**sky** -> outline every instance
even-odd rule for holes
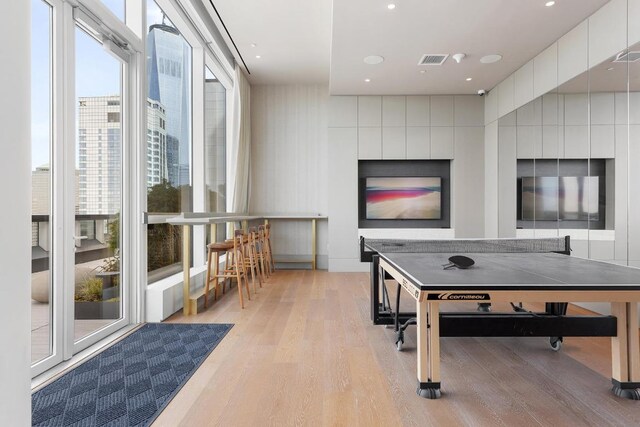
[[[51,130],[50,120],[51,108],[51,86],[50,81],[52,77],[51,68],[51,8],[42,0],[32,0],[32,71],[31,75],[32,95],[32,168],[49,163],[49,141]],[[113,95],[120,93],[120,61],[105,50],[98,42],[78,28],[76,28],[76,97]],[[102,0],[104,4],[120,18],[124,17],[124,0]]]

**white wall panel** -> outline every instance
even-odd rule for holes
[[[517,126],[517,159],[530,159],[542,157],[542,126]]]
[[[358,159],[369,160],[377,160],[382,159],[382,128],[378,127],[360,127],[358,130]]]
[[[328,200],[329,225],[328,229],[329,261],[329,271],[336,269],[338,265],[355,263],[359,255],[357,239],[358,221],[357,216],[358,204],[357,129],[353,128],[329,128],[328,135],[328,155],[331,160],[331,172],[327,177],[328,186],[331,190]],[[336,264],[335,269],[331,264]]]
[[[564,95],[564,123],[567,125],[588,125],[589,113],[588,96],[584,93],[580,94],[568,94]]]
[[[406,127],[406,146],[407,148],[406,159],[429,159],[431,155],[430,140],[430,127]]]
[[[485,184],[484,188],[485,196],[484,212],[485,222],[485,237],[490,238],[494,238],[498,237],[498,124],[496,120],[485,126],[484,147],[484,164],[485,174],[484,172]]]
[[[589,17],[589,68],[593,67],[619,52],[627,48],[627,0],[612,0]]]
[[[514,86],[514,106],[517,108],[533,100],[534,84],[533,69],[534,71],[533,60],[531,60],[515,72],[514,79],[515,77]]]
[[[488,124],[498,119],[498,91],[496,87],[487,93],[484,97],[485,103],[484,108],[484,112],[485,124]]]
[[[629,114],[629,124],[640,125],[640,92],[633,92],[629,93],[629,99],[628,104],[630,109]]]
[[[430,110],[431,126],[454,126],[454,96],[431,96],[431,105]]]
[[[357,96],[331,96],[329,101],[328,122],[329,127],[356,127],[358,118],[357,111]]]
[[[430,126],[430,96],[406,96],[406,126]]]
[[[382,132],[382,158],[386,160],[389,159],[406,159],[406,127],[383,127]]]
[[[454,159],[454,127],[431,127],[431,159]]]
[[[454,98],[454,126],[480,126],[484,125],[484,100],[482,97],[475,95],[456,95]]]
[[[382,98],[379,96],[358,96],[358,121],[357,126],[362,127],[382,127]]]
[[[534,77],[534,91],[533,96],[537,97],[542,95],[553,89],[557,86],[558,78],[558,43],[554,43],[534,58],[534,69],[533,73]]]
[[[562,110],[559,104],[559,96],[554,93],[550,93],[542,96],[542,125],[557,125],[559,122],[559,117],[558,113]]]
[[[517,181],[516,154],[516,126],[499,126],[498,129],[498,195],[498,237],[515,237],[516,229],[516,185]]]
[[[628,115],[628,102],[632,102],[633,96],[633,92],[631,98],[629,96],[626,92],[616,92],[614,95],[614,107],[615,111],[614,118],[614,124],[619,124],[623,125],[629,123],[633,123],[633,120],[630,121],[630,117]]]
[[[609,125],[592,125],[590,129],[591,158],[615,158],[615,137],[614,124]]]
[[[590,95],[590,112],[591,118],[590,125],[610,125],[614,124],[615,109],[614,92],[610,92],[608,93],[594,93]]]
[[[640,41],[640,24],[638,20],[640,16],[640,0],[628,0],[628,45],[632,46]]]
[[[640,183],[640,125],[629,125],[629,132],[629,198],[628,202],[629,212],[629,226],[628,230],[629,254],[629,261],[636,263],[640,260],[640,193],[639,189]]]
[[[474,127],[455,127],[455,159],[452,163],[452,180],[453,188],[452,192],[453,220],[456,238],[479,238],[484,237],[484,200],[484,181],[485,177],[484,158],[484,126]]]
[[[0,157],[0,169],[2,176],[0,183],[0,193],[5,201],[10,201],[10,206],[0,212],[0,257],[2,265],[0,269],[0,339],[3,349],[0,359],[0,426],[31,426],[30,366],[31,354],[30,338],[31,328],[31,258],[31,143],[30,79],[31,1],[3,2],[3,14],[6,18],[0,29],[0,37],[5,41],[0,48],[0,62],[4,64],[0,84],[0,125],[3,130],[3,147],[11,147],[11,154]]]
[[[562,158],[564,154],[564,140],[562,131],[563,127],[556,125],[542,125],[542,158]]]
[[[515,79],[513,73],[497,86],[498,92],[498,117],[501,117],[509,113],[515,109],[514,87],[514,83]]]
[[[252,110],[251,195],[250,210],[256,212],[286,212],[291,213],[310,212],[326,214],[328,209],[328,179],[327,122],[329,101],[328,87],[324,85],[307,85],[267,86],[253,85],[251,94]],[[274,250],[275,254],[302,255],[310,253],[310,235],[308,222],[280,222],[274,223]],[[326,226],[321,224],[318,235],[318,255],[327,258]],[[348,97],[348,103],[343,96],[340,103],[331,105],[344,112],[346,104],[354,107],[354,98]]]
[[[616,125],[615,130],[615,197],[615,260],[627,262],[628,257],[627,237],[628,229],[627,225],[628,219],[628,198],[629,184],[628,180],[629,168],[628,160],[629,158],[628,127],[625,125]]]
[[[516,110],[516,118],[518,126],[539,126],[542,122],[542,98],[539,97],[532,101],[522,106]]]
[[[589,142],[588,125],[582,125],[572,126],[568,125],[564,127],[564,158],[571,159],[583,159],[589,157]]]
[[[382,122],[383,126],[390,126],[394,127],[406,125],[406,96],[382,96],[382,107],[383,111],[382,118]]]
[[[585,20],[565,35],[558,40],[558,86],[566,82],[578,75],[587,70],[588,66],[588,21]]]

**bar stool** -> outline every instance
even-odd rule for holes
[[[210,283],[215,281],[214,288],[214,301],[216,301],[218,297],[219,271],[220,254],[225,252],[226,256],[225,259],[229,259],[233,250],[233,241],[228,242],[214,242],[207,245],[207,271],[205,284],[204,301],[204,307],[208,308],[208,298],[210,290]],[[225,280],[222,284],[223,294],[225,291]],[[212,262],[214,270],[212,275],[211,269]]]
[[[270,235],[271,237],[271,224],[267,223],[265,226],[265,236],[266,244],[268,251],[268,257],[270,261],[270,267],[272,271],[275,271],[275,263],[272,254],[272,249]]]
[[[257,292],[256,283],[256,277],[257,275],[260,288],[262,288],[262,273],[258,259],[256,232],[256,228],[252,226],[244,237],[244,253],[245,267],[249,269],[251,273],[253,288],[255,293]]]
[[[258,225],[258,259],[262,268],[262,270],[265,274],[266,278],[270,277],[271,273],[271,269],[268,245],[266,238],[266,230],[265,225]]]
[[[244,303],[242,289],[244,285],[247,292],[248,299],[250,300],[250,294],[246,269],[246,263],[244,258],[245,248],[244,237],[241,230],[236,230],[234,234],[234,238],[230,241],[208,244],[207,276],[205,286],[205,307],[207,307],[207,302],[210,282],[215,281],[215,288],[214,297],[217,301],[217,296],[219,279],[236,279],[238,283],[239,296],[241,308],[244,308]],[[226,254],[225,265],[221,274],[219,271],[219,254],[224,251]],[[211,273],[212,258],[215,252],[215,262],[213,276]],[[223,282],[223,292],[225,283]]]

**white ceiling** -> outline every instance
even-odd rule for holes
[[[330,82],[330,93],[335,94],[454,94],[475,93],[479,89],[490,89],[602,6],[609,0],[557,0],[553,7],[544,7],[544,0],[252,0],[213,0],[251,73],[249,79],[252,84],[292,84]],[[458,65],[450,57],[441,67],[418,66],[417,62],[424,53],[464,53],[468,56]],[[479,62],[480,57],[492,53],[503,54],[503,61],[486,65]],[[386,60],[380,65],[365,65],[362,58],[369,55],[382,55]],[[388,10],[387,4],[393,2],[397,5],[396,10]],[[468,77],[474,78],[469,83],[464,79]],[[419,73],[420,68],[427,70],[424,74]],[[364,78],[372,79],[366,84]]]
[[[250,72],[249,78],[250,84],[280,84],[325,83],[329,82],[329,70],[331,35],[331,12],[332,0],[212,0],[237,46]],[[242,64],[233,46],[229,43],[238,63]],[[250,47],[252,43],[257,44],[255,48]],[[206,4],[210,0],[201,0]],[[262,56],[257,60],[256,55]]]

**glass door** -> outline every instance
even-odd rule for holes
[[[31,0],[32,4],[32,189],[32,245],[31,310],[32,376],[38,375],[125,326],[129,323],[130,287],[127,257],[126,237],[132,192],[126,184],[134,173],[127,152],[128,134],[132,115],[128,114],[135,55],[130,55],[126,47],[79,9],[58,0]]]
[[[87,347],[128,323],[126,299],[128,282],[124,279],[122,261],[127,254],[121,243],[123,224],[122,218],[124,194],[123,187],[124,177],[123,150],[125,138],[124,110],[126,106],[125,87],[127,58],[119,55],[119,49],[113,49],[112,42],[103,43],[104,38],[84,21],[76,24],[75,33],[75,124],[74,169],[69,168],[67,179],[73,182],[75,202],[72,208],[73,221],[74,263],[73,273],[66,281],[66,287],[73,287],[73,333],[74,353]]]

